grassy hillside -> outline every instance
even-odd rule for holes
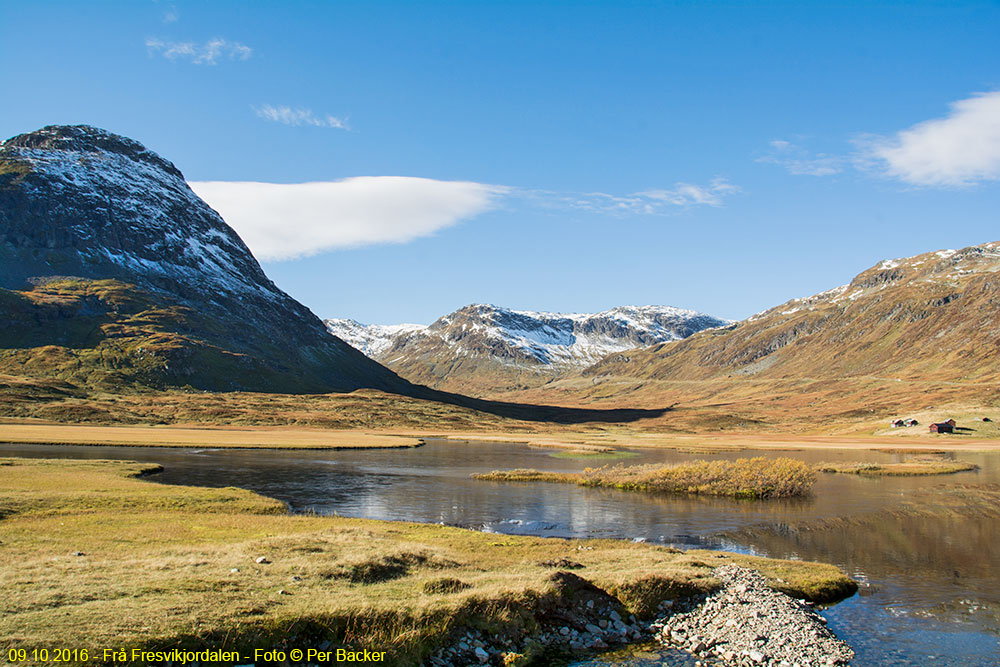
[[[912,258],[884,262],[856,276],[847,286],[809,298],[793,300],[726,328],[703,332],[683,340],[606,359],[583,372],[585,377],[625,376],[655,380],[699,380],[727,377],[735,382],[748,377],[774,379],[884,376],[891,379],[997,383],[1000,375],[1000,243],[967,248],[957,252],[929,253]]]
[[[297,363],[298,351],[285,349],[281,341],[261,337],[253,348],[230,343],[232,323],[214,313],[211,317],[159,293],[153,293],[116,280],[53,279],[28,290],[0,290],[0,374],[47,380],[59,380],[90,390],[116,391],[187,386],[199,390],[227,391],[253,385],[281,392],[320,391],[325,382],[312,374],[310,367]],[[350,367],[351,359],[339,358],[330,362]]]
[[[858,275],[848,285],[809,298],[795,299],[728,327],[698,333],[686,339],[609,357],[578,374],[547,385],[544,389],[518,393],[520,400],[536,400],[540,397],[565,405],[601,405],[674,406],[665,421],[681,430],[760,429],[834,426],[869,429],[891,416],[916,412],[940,420],[948,410],[976,413],[1000,408],[1000,242],[953,251],[942,251],[885,262]]]

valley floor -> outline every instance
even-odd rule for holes
[[[133,425],[74,425],[10,419],[0,423],[0,442],[33,444],[101,445],[185,448],[200,447],[258,449],[355,449],[416,447],[429,438],[482,442],[526,443],[536,447],[559,449],[568,455],[597,458],[624,449],[661,448],[697,453],[768,449],[782,451],[829,449],[875,450],[908,453],[952,451],[1000,451],[1000,439],[959,435],[912,433],[868,435],[820,435],[723,433],[693,434],[661,434],[644,432],[626,428],[535,431],[420,429],[324,429],[312,427],[283,427],[192,425],[137,426]]]
[[[1000,399],[994,386],[943,384],[939,382],[871,384],[862,378],[832,382],[783,380],[729,385],[716,383],[663,383],[655,400],[632,393],[626,385],[582,402],[555,389],[512,396],[509,401],[478,399],[426,390],[427,398],[406,397],[368,389],[338,394],[275,394],[240,392],[217,393],[178,389],[111,393],[52,379],[44,380],[0,375],[0,441],[46,443],[315,448],[413,446],[420,437],[443,436],[461,439],[517,441],[573,449],[637,447],[809,449],[813,448],[984,449],[1000,448]],[[928,425],[952,418],[958,423],[955,434],[931,434]],[[919,426],[890,429],[891,420],[915,418]]]
[[[720,584],[707,573],[720,564],[732,563],[761,571],[774,588],[812,600],[836,600],[857,588],[836,566],[703,551],[680,551],[667,547],[613,540],[569,540],[499,535],[435,525],[288,514],[282,503],[244,490],[159,485],[138,478],[156,472],[159,466],[129,462],[0,458],[0,577],[6,590],[0,605],[0,652],[24,649],[30,665],[34,649],[86,649],[91,663],[108,663],[104,649],[228,649],[249,657],[255,648],[349,647],[387,652],[385,664],[415,664],[471,627],[499,636],[529,634],[580,591],[565,587],[567,569],[610,594],[626,613],[649,617],[662,601],[713,590]],[[509,664],[522,664],[527,655],[509,655]]]

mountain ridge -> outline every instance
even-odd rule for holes
[[[561,313],[510,309],[488,304],[470,304],[439,318],[430,325],[365,325],[348,319],[328,319],[324,321],[328,330],[410,379],[439,389],[482,395],[489,394],[488,386],[500,382],[506,387],[537,386],[574,369],[583,368],[612,353],[685,337],[706,328],[726,325],[728,321],[695,311],[668,306],[621,306],[597,313]]]

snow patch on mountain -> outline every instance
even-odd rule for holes
[[[352,319],[333,318],[324,320],[328,331],[370,357],[376,358],[394,344],[396,338],[404,334],[422,333],[426,331],[428,326],[419,324],[376,325],[364,324]]]

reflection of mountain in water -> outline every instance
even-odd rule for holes
[[[739,542],[750,543],[767,555],[834,562],[850,573],[879,583],[872,587],[862,586],[861,593],[871,595],[884,605],[907,605],[928,613],[964,621],[983,623],[994,629],[1000,626],[1000,587],[997,580],[1000,572],[1000,551],[996,547],[1000,529],[1000,484],[939,486],[909,496],[897,507],[849,517],[841,517],[741,530],[731,536]]]

